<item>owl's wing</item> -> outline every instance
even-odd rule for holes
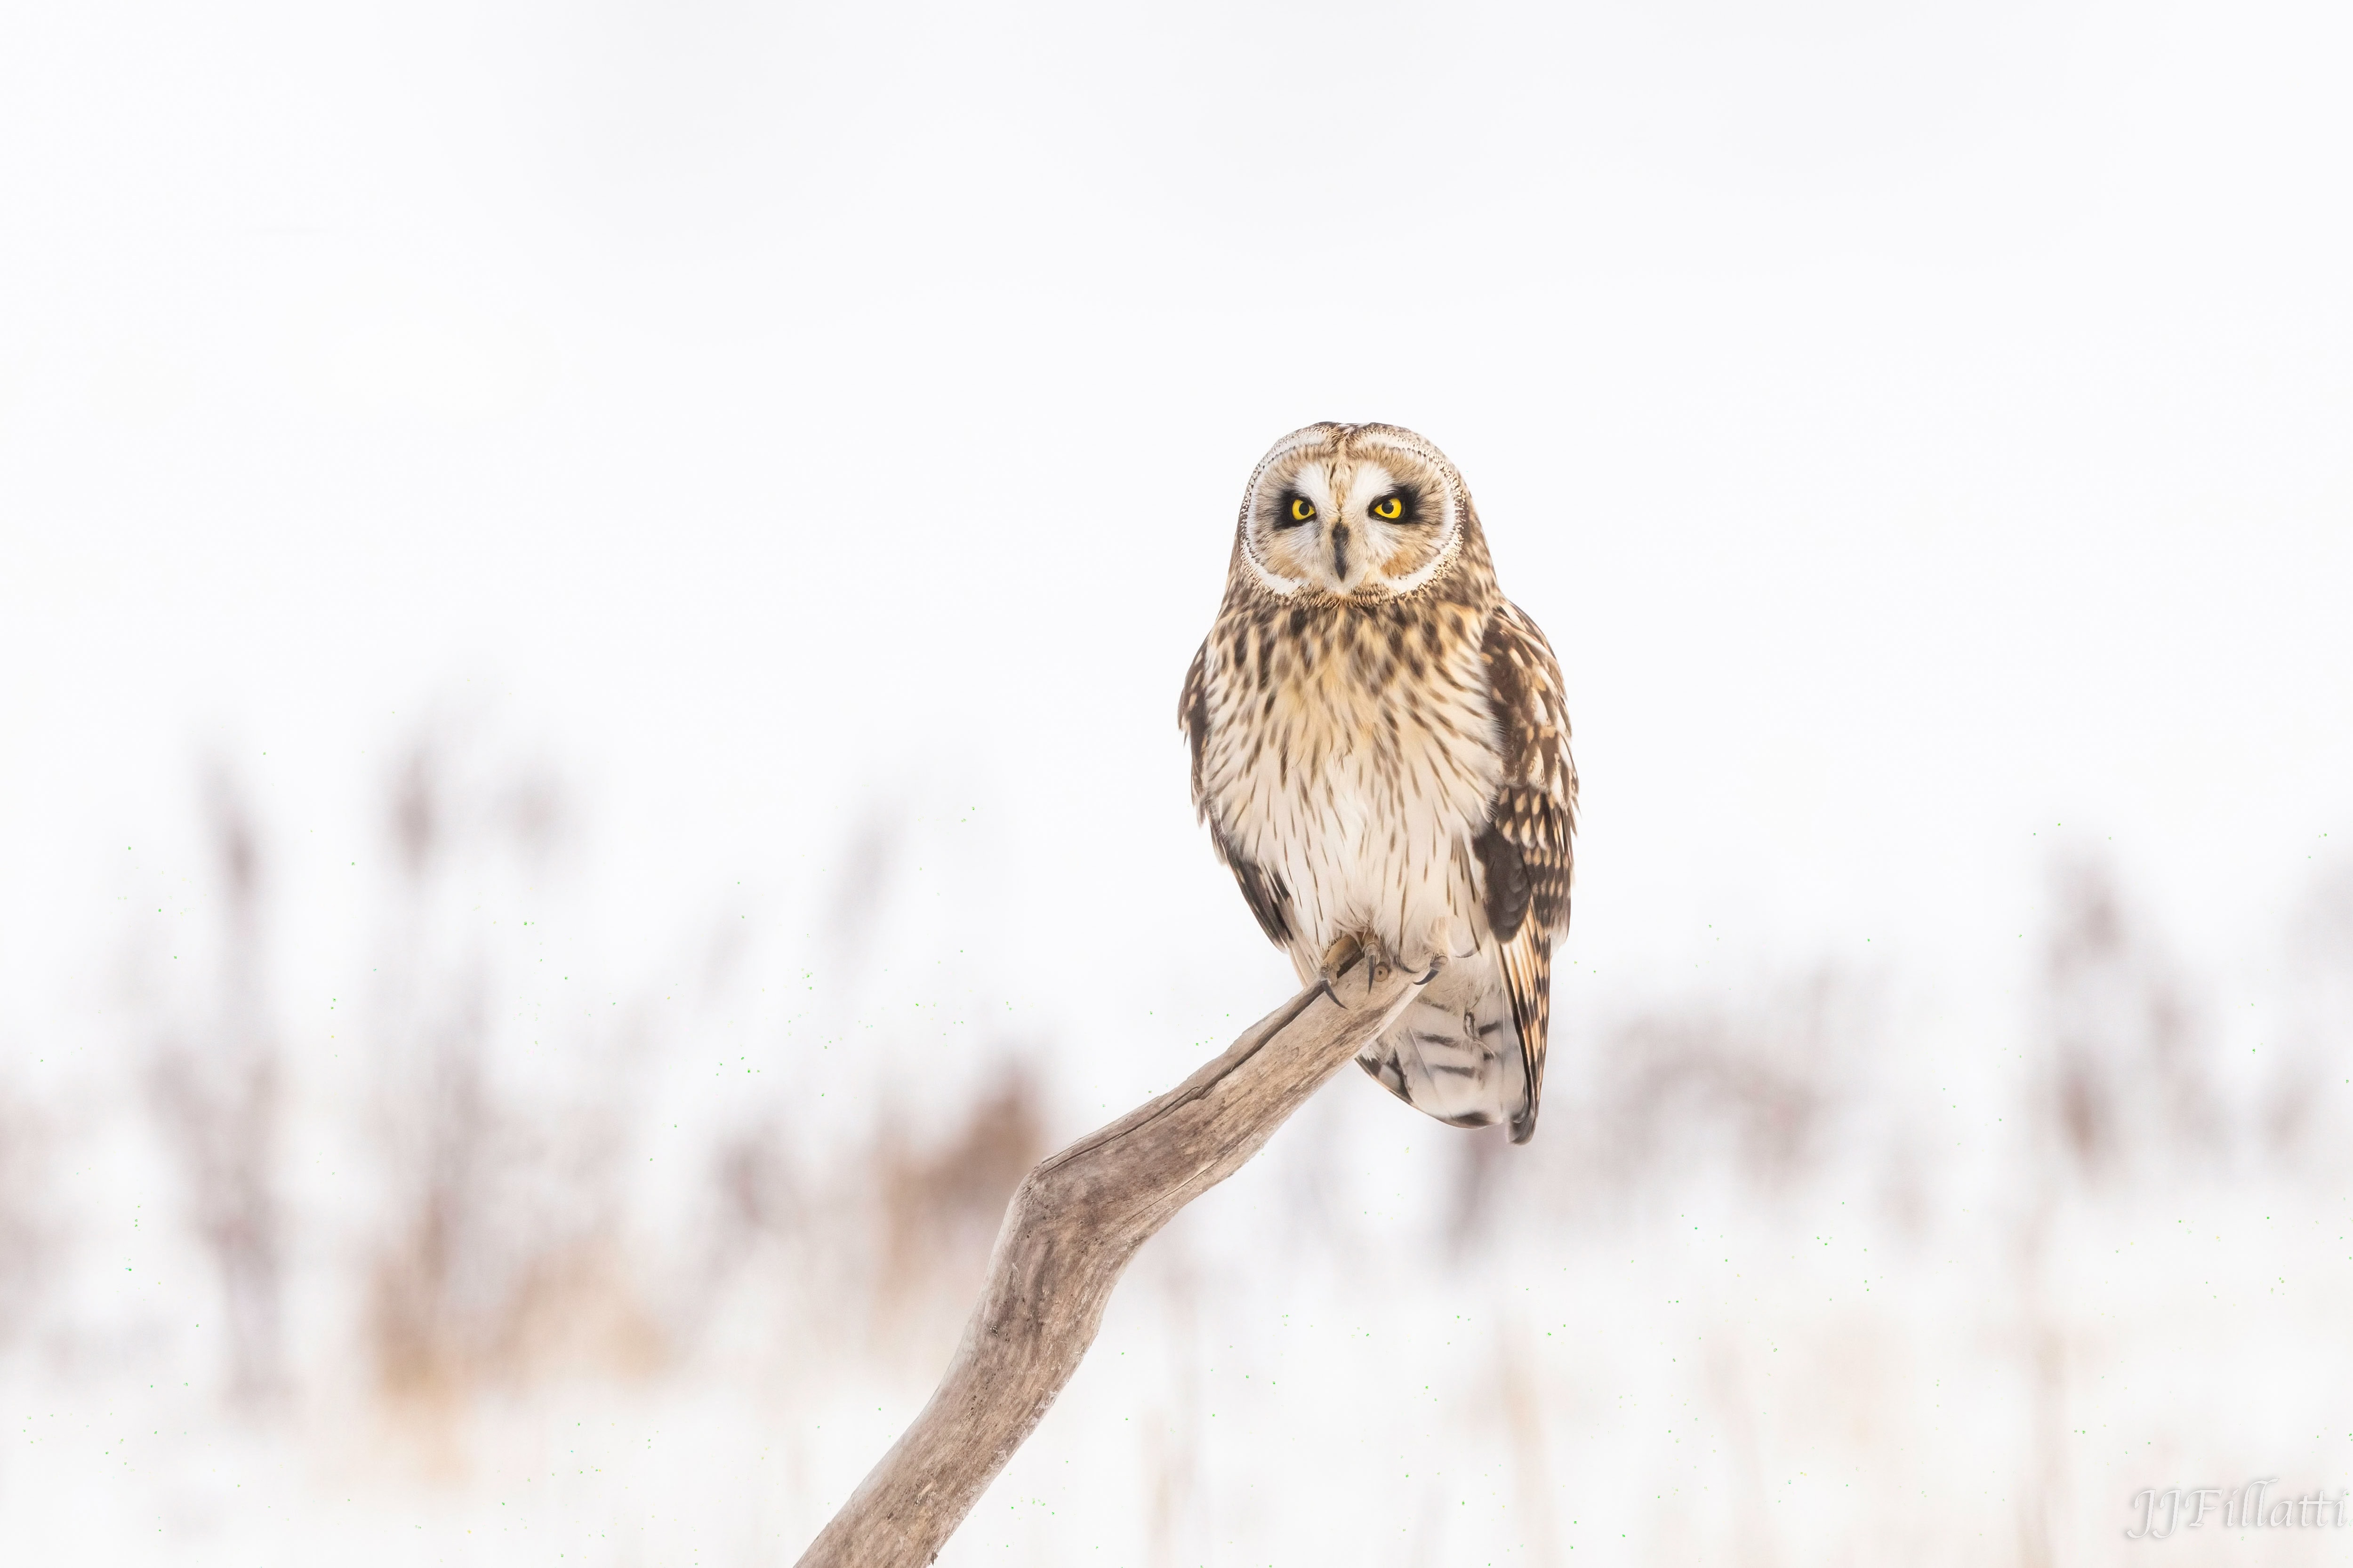
[[[1548,1035],[1552,941],[1568,928],[1577,781],[1569,746],[1570,730],[1557,663],[1542,632],[1518,608],[1504,601],[1492,614],[1482,637],[1482,653],[1503,764],[1503,780],[1491,808],[1490,824],[1473,846],[1485,875],[1484,910],[1501,951],[1501,964],[1523,1047],[1526,1093],[1525,1108],[1512,1118],[1511,1141],[1523,1143],[1532,1136],[1536,1120]]]
[[[1190,754],[1192,796],[1199,819],[1208,826],[1217,858],[1232,871],[1245,900],[1270,941],[1279,948],[1288,949],[1292,942],[1289,890],[1279,878],[1236,854],[1204,789],[1204,759],[1208,722],[1208,662],[1210,646],[1205,640],[1187,670],[1180,698],[1179,719],[1187,739]]]

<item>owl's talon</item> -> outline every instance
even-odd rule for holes
[[[1341,935],[1327,947],[1318,970],[1327,980],[1335,978],[1345,972],[1365,951],[1363,942],[1356,935]]]
[[[1329,945],[1318,968],[1320,990],[1337,1006],[1347,1009],[1349,1005],[1342,1000],[1336,989],[1336,983],[1360,957],[1369,957],[1373,952],[1354,935],[1342,935]]]
[[[1418,977],[1414,983],[1417,987],[1425,986],[1430,983],[1445,966],[1446,959],[1442,953],[1432,959],[1427,971]]]

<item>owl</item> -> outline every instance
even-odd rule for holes
[[[1427,439],[1398,426],[1324,423],[1286,436],[1259,462],[1243,498],[1222,605],[1185,679],[1180,702],[1196,808],[1267,937],[1288,953],[1303,984],[1329,983],[1358,958],[1410,970],[1427,980],[1391,1029],[1359,1053],[1359,1065],[1405,1102],[1456,1126],[1508,1122],[1514,1143],[1534,1134],[1546,1057],[1553,942],[1568,927],[1577,783],[1556,661],[1541,630],[1502,595],[1471,498],[1454,465]]]

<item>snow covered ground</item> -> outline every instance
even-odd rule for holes
[[[1352,1071],[1328,1088],[1252,1167],[1190,1209],[1140,1258],[1080,1376],[943,1559],[958,1563],[2104,1562],[2130,1560],[2134,1492],[2277,1478],[2280,1491],[2328,1490],[2353,1467],[2345,1322],[2353,1309],[2353,1105],[2342,1072],[2353,932],[2324,882],[2304,910],[2252,1021],[2189,984],[2107,869],[2054,875],[2009,1025],[1991,1028],[1897,964],[1699,976],[1665,993],[1575,989],[1538,1142],[1521,1151],[1417,1118]],[[917,1407],[952,1346],[1005,1195],[1029,1161],[1176,1075],[1240,1026],[1151,954],[1039,997],[1018,956],[1033,921],[994,921],[990,841],[918,819],[852,843],[798,921],[727,917],[635,991],[602,982],[561,901],[545,774],[422,747],[389,773],[385,905],[307,1025],[238,936],[304,923],[260,893],[239,918],[223,860],[158,947],[127,940],[109,1004],[17,1043],[9,1138],[10,1334],[0,1367],[0,1553],[14,1562],[751,1563],[789,1560]],[[2331,1531],[2222,1533],[2181,1540],[2221,1560],[2331,1561]],[[169,1063],[192,1059],[225,1081],[263,1059],[267,1095],[173,1095]],[[975,951],[940,962],[926,893],[965,909]],[[219,806],[215,847],[237,844],[237,806]]]

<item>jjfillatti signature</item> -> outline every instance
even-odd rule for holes
[[[2236,1488],[2144,1488],[2131,1495],[2127,1506],[2136,1521],[2124,1531],[2127,1540],[2164,1540],[2179,1529],[2199,1529],[2213,1521],[2225,1530],[2345,1528],[2353,1519],[2348,1509],[2353,1490],[2341,1490],[2332,1498],[2322,1492],[2277,1497],[2265,1503],[2263,1494],[2279,1478],[2256,1479]]]

